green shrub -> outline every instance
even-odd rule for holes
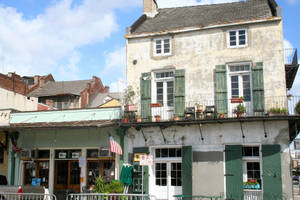
[[[277,108],[270,108],[270,113],[279,114],[287,114],[288,112],[287,108],[281,108],[275,107]]]
[[[105,194],[112,193],[123,193],[124,189],[123,185],[120,181],[116,180],[112,180],[112,182],[108,183],[105,184],[102,177],[100,175],[96,180],[95,188],[94,192],[97,193],[107,193]]]
[[[240,104],[236,107],[236,112],[245,113],[246,111],[246,109],[244,105]]]

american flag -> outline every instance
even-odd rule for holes
[[[110,151],[114,153],[122,155],[123,154],[121,146],[116,142],[112,136],[110,136]]]

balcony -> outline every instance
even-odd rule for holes
[[[296,48],[293,48],[289,49],[285,49],[284,52],[285,69],[286,77],[286,85],[287,89],[291,89],[297,73],[299,65],[298,62],[297,54],[297,50]]]
[[[212,100],[192,101],[181,103],[185,106],[180,109],[176,109],[169,101],[169,107],[167,103],[153,103],[146,105],[139,105],[144,108],[148,107],[148,111],[149,115],[141,114],[139,109],[136,111],[123,111],[123,123],[155,122],[174,121],[208,120],[219,119],[239,118],[256,117],[276,117],[296,115],[300,114],[300,107],[296,113],[296,103],[300,102],[300,96],[274,96],[270,97],[265,97],[264,102],[263,109],[255,109],[253,101],[238,98],[234,99],[221,100],[217,101],[213,99]],[[181,102],[176,102],[177,106]]]

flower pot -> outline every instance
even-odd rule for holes
[[[160,103],[151,103],[150,106],[153,107],[162,107],[162,104]]]
[[[134,104],[128,104],[126,105],[125,106],[125,110],[130,112],[135,111],[135,109]]]
[[[222,113],[218,116],[223,119],[224,118],[226,118],[226,115],[223,113]]]
[[[161,118],[159,115],[156,115],[155,118],[156,122],[160,122]]]
[[[196,108],[196,112],[203,112],[203,105],[197,105]]]
[[[237,119],[238,118],[243,117],[243,114],[245,113],[240,112],[236,112]]]
[[[141,123],[142,122],[142,118],[136,118],[136,122]]]
[[[243,103],[244,101],[244,99],[242,98],[232,98],[231,101],[231,103]]]
[[[179,117],[178,116],[174,116],[173,120],[175,121],[179,121]]]
[[[123,118],[123,122],[126,123],[128,123],[128,118]]]

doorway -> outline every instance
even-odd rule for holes
[[[80,191],[80,169],[78,160],[56,160],[55,163],[55,177],[54,192],[58,197],[66,194],[69,192],[74,192],[79,193]]]
[[[172,196],[177,195],[181,195],[182,193],[182,188],[181,167],[181,162],[158,162],[160,163],[155,163],[155,191],[157,199],[165,200],[169,200],[176,199]]]

